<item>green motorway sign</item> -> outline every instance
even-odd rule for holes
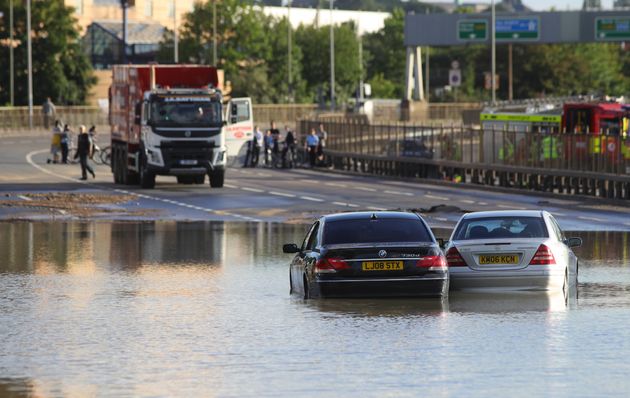
[[[470,19],[468,20],[459,20],[457,23],[457,34],[458,40],[463,41],[485,41],[488,36],[488,24],[486,20],[474,20]]]
[[[595,40],[626,40],[630,39],[630,17],[598,17],[595,21]]]

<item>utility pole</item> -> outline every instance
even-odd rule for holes
[[[212,0],[213,4],[213,64],[216,68],[218,66],[217,61],[217,24],[216,11],[217,13],[216,2],[218,0]]]
[[[293,101],[293,89],[292,84],[293,86],[292,71],[292,36],[291,13],[291,0],[288,0],[287,7],[288,5],[287,14],[287,18],[288,26],[287,30],[288,50],[288,95],[288,100],[291,104]]]
[[[334,35],[333,12],[333,4],[334,0],[330,0],[330,87],[331,107],[331,111],[335,111],[335,73],[334,44]]]
[[[10,10],[9,9],[10,29],[10,105],[14,107],[14,37],[13,4],[13,0],[10,0],[9,6]]]
[[[179,63],[178,54],[178,39],[177,18],[177,0],[172,0],[173,2],[173,7],[174,13],[173,17],[174,33],[174,63],[177,64]]]
[[[128,16],[127,12],[128,8],[128,0],[121,0],[122,14],[122,50],[121,54],[122,64],[127,64],[127,56],[126,52],[127,42],[127,22]]]
[[[29,129],[33,129],[33,82],[32,75],[33,71],[32,64],[32,49],[31,26],[31,0],[26,0],[27,14],[27,47],[28,69],[28,99],[29,121]]]
[[[492,26],[491,30],[492,34],[491,39],[491,53],[492,51],[491,60],[491,79],[492,101],[493,107],[496,103],[496,78],[495,80],[496,72],[496,35],[495,31],[496,27],[496,19],[495,0],[492,0],[491,9],[492,7]]]

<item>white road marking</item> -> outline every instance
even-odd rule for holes
[[[517,210],[526,210],[526,208],[513,206],[512,205],[508,205],[498,204],[497,207],[506,209]]]
[[[241,187],[242,190],[252,192],[258,193],[262,193],[265,192],[264,190],[255,188],[245,187]]]
[[[32,199],[26,196],[22,195],[18,195],[17,197],[23,200],[28,201],[32,201]]]
[[[380,211],[384,211],[387,209],[383,208],[370,206],[366,208],[370,210]]]
[[[224,182],[224,187],[236,189],[240,188],[239,187],[231,184],[225,184]]]
[[[579,219],[590,221],[602,222],[606,221],[605,220],[598,218],[594,217],[582,216],[578,216]]]
[[[274,191],[269,191],[268,193],[272,195],[274,195],[279,196],[293,198],[297,196],[294,194],[285,193]]]
[[[439,217],[434,217],[434,219],[440,221],[445,222],[449,220],[447,218]]]
[[[384,193],[397,195],[410,196],[414,196],[414,194],[406,192],[396,191],[385,190]]]
[[[373,188],[363,187],[354,187],[354,189],[355,189],[363,191],[372,192],[376,192],[377,190]]]
[[[16,141],[8,141],[4,142],[4,144],[9,145],[16,144]]]
[[[300,198],[306,200],[316,202],[324,202],[324,200],[319,198],[316,198],[308,196],[300,196]]]
[[[479,202],[476,204],[483,206],[485,206],[489,204],[485,202],[484,202]]]
[[[347,186],[346,184],[334,183],[325,183],[325,185],[330,186],[336,187],[347,188]]]
[[[272,175],[267,173],[261,173],[260,172],[256,173],[257,176],[264,177],[272,177]]]
[[[556,216],[563,217],[567,215],[568,214],[556,212],[552,212],[553,215]]]
[[[476,202],[472,200],[468,200],[464,199],[462,200],[460,200],[460,202],[468,204],[473,204]]]
[[[235,213],[214,210],[210,208],[197,206],[164,198],[133,192],[123,189],[103,187],[92,182],[78,180],[74,178],[57,174],[37,164],[33,160],[33,156],[39,154],[45,153],[50,150],[46,149],[45,150],[33,151],[26,155],[26,161],[33,167],[46,174],[65,180],[80,184],[86,185],[95,186],[102,190],[107,190],[144,199],[152,200],[160,202],[172,204],[181,207],[197,210],[208,213],[215,213],[219,215],[225,215],[248,221],[259,222],[262,220],[256,218]],[[289,194],[282,194],[282,196],[291,195]]]
[[[426,194],[423,196],[430,199],[433,199],[447,201],[450,199],[446,197],[432,195]]]
[[[351,207],[355,208],[359,207],[359,205],[350,203],[342,202],[332,202],[332,204],[345,207]]]

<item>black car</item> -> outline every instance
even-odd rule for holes
[[[286,244],[283,248],[284,253],[297,253],[290,266],[290,291],[306,298],[319,297],[442,296],[447,296],[449,281],[445,258],[429,227],[419,214],[404,212],[355,212],[323,216],[311,226],[301,246]]]

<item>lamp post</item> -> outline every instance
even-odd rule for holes
[[[335,111],[335,73],[334,44],[334,35],[333,12],[333,4],[334,0],[330,0],[330,85],[331,111]]]
[[[175,64],[179,63],[178,54],[178,40],[177,19],[177,0],[173,0],[173,15],[174,37],[174,62]]]
[[[288,71],[288,99],[291,104],[293,102],[292,83],[293,83],[292,78],[292,36],[291,13],[291,0],[288,0],[287,7],[288,5],[287,14],[287,18],[288,26],[287,30],[288,50],[287,48],[288,54],[288,63],[287,67]]]
[[[216,0],[212,0],[213,4],[213,64],[216,68],[217,64],[217,31],[216,10]]]
[[[495,0],[492,0],[491,6],[492,12],[492,20],[491,22],[492,26],[491,33],[492,31],[491,42],[491,53],[492,51],[491,60],[491,75],[492,105],[494,106],[496,103],[496,78],[495,80],[496,72],[496,31],[495,33],[496,25],[496,21]]]
[[[120,0],[122,9],[122,40],[121,63],[123,64],[127,63],[127,56],[126,52],[127,40],[127,26],[128,12],[129,0]]]
[[[28,100],[29,122],[29,129],[33,129],[33,82],[32,75],[33,71],[32,64],[32,49],[31,26],[31,0],[26,0],[27,22],[27,52],[28,74]]]
[[[9,7],[10,42],[10,102],[11,106],[14,106],[14,36],[13,29],[14,31],[13,10],[13,0],[10,0]]]

